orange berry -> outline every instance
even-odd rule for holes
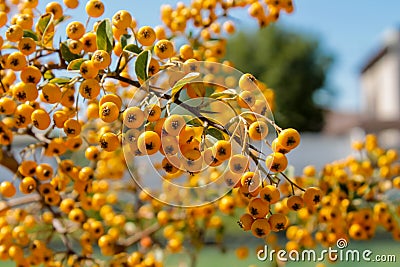
[[[159,135],[156,133],[152,131],[145,131],[138,137],[138,141],[137,142],[138,148],[143,154],[147,154],[150,155],[154,154],[159,150],[161,145],[161,141]]]
[[[215,152],[215,158],[220,161],[224,161],[230,158],[231,156],[232,151],[231,144],[229,141],[223,140],[219,140],[213,145],[213,149]]]
[[[251,230],[254,236],[258,237],[259,238],[263,238],[267,236],[270,232],[271,228],[269,223],[267,219],[265,218],[261,218],[257,219],[252,223]]]
[[[91,0],[87,2],[85,9],[86,9],[86,13],[91,17],[96,18],[101,16],[104,12],[104,5],[101,1],[97,0]]]
[[[145,46],[151,46],[154,42],[156,39],[156,34],[153,28],[149,26],[142,26],[137,33],[136,38],[137,36],[137,41],[141,44]]]
[[[244,213],[240,218],[238,222],[239,226],[245,231],[247,231],[251,229],[251,226],[254,221],[254,220],[253,216],[247,213]]]
[[[14,196],[16,192],[16,189],[12,182],[6,181],[2,181],[0,185],[0,194],[4,197],[9,198]]]
[[[174,46],[172,42],[164,39],[157,42],[154,47],[154,52],[157,57],[161,59],[165,59],[170,58],[174,55],[175,51],[174,50]]]
[[[119,115],[119,109],[117,105],[115,103],[111,102],[106,102],[100,106],[99,113],[99,117],[105,122],[109,123],[113,122],[118,119]]]
[[[248,169],[249,165],[249,157],[245,156],[246,155],[236,154],[238,155],[233,155],[229,160],[229,169],[234,173],[242,174],[243,173]]]
[[[74,137],[80,134],[81,130],[81,126],[80,122],[74,119],[67,119],[64,123],[64,131],[68,137]]]
[[[184,119],[181,115],[174,114],[168,117],[167,117],[164,123],[164,128],[168,134],[172,135],[173,136],[178,136],[181,130],[185,127],[186,123]]]
[[[266,161],[266,165],[268,169],[274,172],[280,172],[284,171],[287,167],[288,163],[288,161],[285,155],[281,153],[277,152],[275,152],[267,156]]]
[[[248,134],[249,132],[249,137],[254,140],[261,140],[265,138],[267,136],[268,132],[268,126],[265,122],[261,121],[254,121],[249,127]]]
[[[310,187],[308,188],[307,188],[303,195],[303,199],[306,206],[307,205],[308,207],[312,207],[320,203],[322,199],[322,191],[318,188],[314,187]]]
[[[278,136],[278,143],[283,146],[283,147],[288,149],[291,150],[298,146],[300,142],[300,135],[296,130],[292,128],[288,128],[281,131]]]
[[[270,209],[269,204],[261,199],[259,198],[254,198],[249,202],[248,207],[248,213],[254,217],[255,218],[265,218],[268,213]]]
[[[289,222],[289,221],[286,215],[278,213],[274,214],[272,214],[268,219],[272,231],[276,232],[284,230],[287,226]]]
[[[280,198],[280,193],[277,187],[272,185],[266,185],[265,187],[260,190],[260,198],[270,204],[274,204],[278,202]]]
[[[291,209],[292,210],[296,211],[300,209],[304,206],[304,202],[302,197],[294,195],[292,196],[290,196],[287,200],[287,207]]]

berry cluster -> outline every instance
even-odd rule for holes
[[[317,243],[327,247],[336,245],[337,240],[341,239],[368,240],[373,238],[377,232],[386,231],[392,234],[394,240],[400,240],[398,197],[392,197],[398,195],[400,166],[398,159],[398,152],[394,149],[384,149],[380,147],[376,135],[368,134],[364,141],[355,141],[352,145],[356,156],[350,156],[343,160],[339,160],[327,165],[318,174],[313,166],[308,166],[304,168],[302,177],[297,178],[304,184],[315,184],[323,191],[319,207],[310,209],[308,205],[299,209],[296,217],[292,219],[293,225],[289,227],[286,233],[288,240],[287,249],[299,249],[314,247]],[[288,213],[287,208],[283,212]]]
[[[237,193],[247,205],[247,213],[243,214],[238,222],[240,227],[245,231],[251,230],[253,235],[259,238],[265,238],[271,231],[276,232],[286,229],[289,223],[288,218],[283,210],[287,211],[291,210],[296,212],[305,206],[312,210],[318,205],[322,198],[322,194],[321,190],[315,187],[309,187],[306,190],[299,186],[298,181],[293,181],[286,176],[283,172],[288,165],[288,161],[285,155],[298,145],[300,141],[300,136],[296,130],[292,129],[286,129],[279,132],[278,137],[272,141],[272,147],[273,153],[267,156],[266,160],[266,165],[270,172],[266,174],[267,178],[270,183],[266,185],[266,179],[261,179],[261,175],[256,172],[246,172],[241,176],[240,181],[237,185]],[[280,181],[279,173],[289,183],[279,185]],[[281,193],[289,196],[281,198]],[[290,190],[286,187],[290,184]]]

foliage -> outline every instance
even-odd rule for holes
[[[276,101],[275,117],[279,124],[285,127],[294,127],[301,131],[320,131],[324,125],[323,108],[316,104],[313,97],[318,90],[324,90],[328,70],[332,60],[332,57],[322,50],[320,43],[316,40],[312,38],[278,26],[264,28],[260,32],[241,33],[229,40],[227,50],[227,57],[240,69],[245,69],[267,84],[271,88],[273,88],[276,96]]]

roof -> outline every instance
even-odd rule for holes
[[[386,46],[382,48],[376,53],[371,56],[364,66],[362,66],[361,71],[362,75],[364,73],[370,68],[377,62],[385,55],[387,54],[389,50],[388,46]]]
[[[339,112],[330,110],[325,113],[325,125],[323,131],[325,134],[332,135],[340,135],[348,133],[350,129],[354,128],[355,127],[359,127],[361,123],[361,115],[357,113]]]
[[[370,118],[364,118],[361,114],[355,113],[342,112],[332,111],[327,111],[325,114],[325,125],[323,131],[324,134],[331,135],[342,135],[347,133],[353,128],[358,127],[363,129],[368,133],[373,132],[377,132],[388,129],[396,129],[400,130],[400,120],[381,120]]]
[[[384,121],[374,119],[370,119],[368,120],[364,120],[361,124],[360,126],[367,132],[376,132],[381,130],[390,129],[400,129],[400,121],[396,120],[392,120]]]

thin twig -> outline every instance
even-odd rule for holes
[[[41,197],[39,194],[35,194],[33,193],[28,195],[16,198],[11,199],[0,203],[0,213],[6,210],[14,207],[23,205],[35,202],[40,201]]]
[[[146,236],[148,236],[152,234],[161,228],[161,227],[158,223],[154,223],[154,224],[145,229],[126,239],[118,242],[118,245],[128,247],[137,242],[142,238]]]
[[[291,184],[292,188],[293,186],[299,189],[304,192],[306,190],[304,189],[296,184],[296,183],[291,180],[287,175],[282,172],[279,173]]]

